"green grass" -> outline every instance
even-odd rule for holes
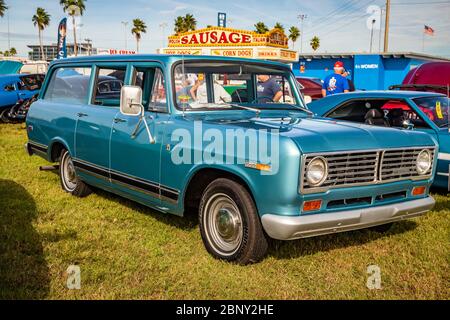
[[[399,222],[386,235],[365,230],[289,242],[271,241],[268,256],[258,264],[241,266],[215,260],[204,249],[195,219],[188,219],[162,214],[128,200],[99,190],[82,200],[61,191],[58,176],[53,172],[39,172],[38,167],[47,163],[37,156],[29,157],[22,148],[26,140],[24,125],[10,125],[0,124],[0,298],[87,299],[181,299],[424,299],[446,299],[450,298],[449,263],[450,197],[447,193],[433,194],[438,202],[434,211],[418,219]],[[366,287],[367,265],[376,264],[381,268],[382,290],[370,290]],[[66,269],[72,263],[81,267],[81,290],[69,290],[66,286]]]

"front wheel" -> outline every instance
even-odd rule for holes
[[[7,109],[0,110],[0,122],[8,123],[10,122],[9,115],[8,117],[9,111],[12,109],[10,108],[5,108]]]
[[[67,150],[63,150],[61,154],[60,161],[59,169],[61,185],[64,190],[69,193],[75,196],[79,197],[83,197],[88,195],[92,192],[89,186],[79,179],[75,170],[72,159],[69,152]]]
[[[240,184],[232,180],[223,178],[219,178],[208,185],[202,196],[199,211],[199,222],[201,235],[205,246],[208,252],[217,258],[242,264],[246,264],[256,262],[260,260],[265,256],[268,247],[268,243],[261,224],[254,201],[248,191]]]

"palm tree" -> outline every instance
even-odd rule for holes
[[[73,29],[74,37],[74,51],[76,57],[78,52],[78,51],[76,35],[76,25],[75,16],[82,15],[84,14],[85,8],[84,0],[60,0],[60,4],[63,8],[63,11],[68,13],[72,18]]]
[[[174,31],[177,35],[178,34],[185,32],[184,25],[184,18],[181,16],[179,16],[175,19],[174,24]]]
[[[258,22],[254,25],[255,27],[255,32],[259,34],[264,34],[268,32],[269,30],[269,29],[264,22]]]
[[[283,32],[284,34],[285,32],[285,31],[284,27],[281,23],[277,22],[274,26],[274,29],[277,29]]]
[[[17,55],[17,51],[15,47],[11,47],[9,51],[9,55],[12,56],[13,56]]]
[[[144,21],[140,19],[133,19],[133,28],[131,29],[131,33],[135,36],[137,45],[137,52],[139,52],[139,43],[141,38],[141,34],[144,33],[146,33],[147,29],[147,27]]]
[[[4,0],[0,0],[0,17],[3,17],[5,13],[5,11],[9,8],[6,5]]]
[[[196,30],[197,22],[193,15],[191,14],[186,14],[184,18],[184,24],[185,32],[192,31]]]
[[[291,40],[293,44],[293,48],[295,48],[295,43],[298,39],[300,35],[300,32],[298,28],[294,26],[292,26],[289,30],[289,36],[288,36],[290,40]]]
[[[40,47],[41,51],[41,58],[42,60],[46,60],[43,47],[42,38],[42,33],[45,28],[49,25],[50,21],[50,16],[46,11],[46,10],[40,7],[38,7],[34,16],[33,14],[32,20],[34,24],[34,26],[37,26],[38,30]]]
[[[316,51],[320,46],[320,39],[316,36],[315,36],[310,40],[310,44],[313,50]]]

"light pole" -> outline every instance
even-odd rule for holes
[[[122,21],[121,23],[124,27],[124,36],[125,46],[125,50],[127,50],[127,26],[129,22],[127,21]]]
[[[390,0],[386,0],[386,8],[385,27],[384,44],[384,48],[383,52],[385,53],[388,52],[389,48],[389,29],[390,11],[391,2]]]
[[[300,51],[302,54],[303,48],[303,33],[304,35],[303,24],[304,20],[308,17],[307,16],[306,14],[300,14],[296,17],[301,21],[301,31],[300,29],[301,45]]]
[[[161,23],[159,26],[162,30],[162,47],[164,47],[165,41],[165,28],[169,27],[167,26],[169,25],[165,22]]]
[[[88,45],[87,47],[88,55],[89,57],[91,54],[91,45],[92,39],[87,38],[85,39],[84,39]]]
[[[375,19],[372,19],[371,31],[370,42],[370,53],[372,53],[373,39],[373,33],[374,25],[376,21]]]

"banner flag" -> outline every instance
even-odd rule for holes
[[[66,58],[67,56],[66,40],[67,26],[67,18],[63,18],[60,22],[59,24],[58,31],[57,52],[57,59]]]

